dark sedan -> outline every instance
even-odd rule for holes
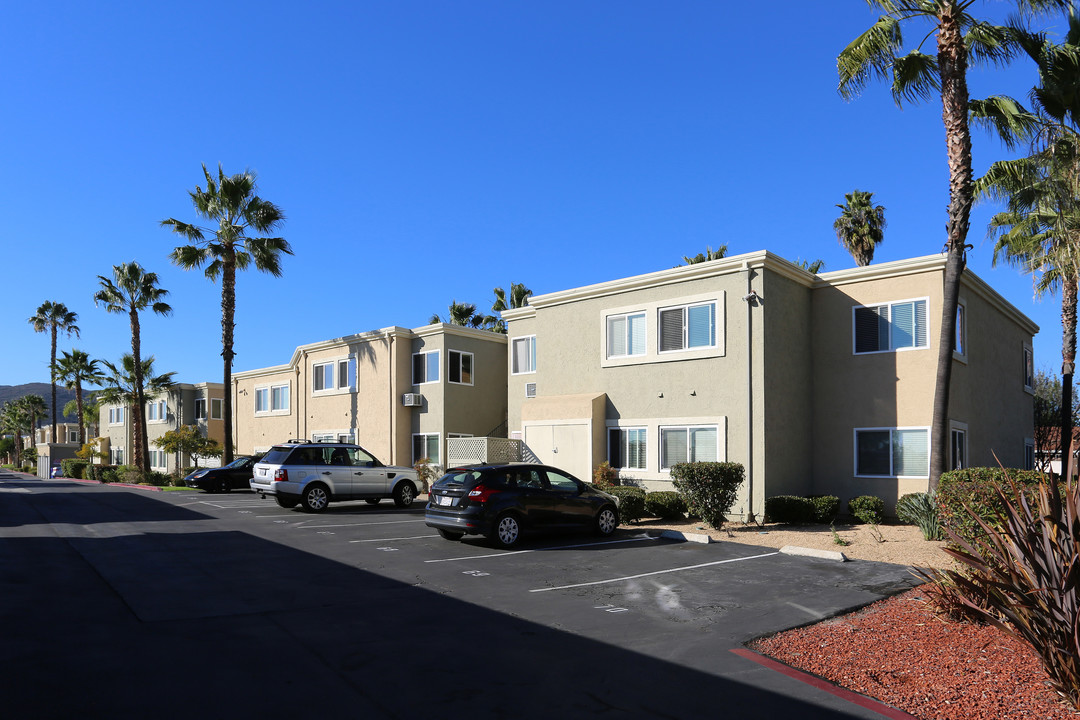
[[[516,545],[523,533],[565,530],[591,530],[603,536],[612,534],[619,524],[618,500],[560,470],[548,466],[531,464],[507,464],[454,468],[432,485],[425,514],[425,524],[436,529],[443,538],[457,540],[468,534],[481,534],[501,548]]]
[[[233,489],[249,489],[255,463],[259,460],[259,456],[239,456],[226,466],[215,468],[205,468],[197,470],[184,478],[185,486],[198,488],[210,493],[223,492],[229,492]]]

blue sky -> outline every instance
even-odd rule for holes
[[[862,188],[887,208],[888,230],[874,262],[934,254],[945,244],[947,168],[939,102],[897,108],[880,82],[850,104],[837,95],[836,55],[876,17],[858,0],[775,5],[686,0],[676,3],[612,0],[523,2],[481,1],[92,3],[10,4],[0,29],[0,56],[5,72],[0,219],[3,353],[0,385],[48,381],[49,341],[25,322],[45,299],[63,303],[78,314],[82,337],[59,342],[114,361],[131,348],[127,319],[94,306],[92,296],[113,265],[133,260],[158,273],[175,313],[143,318],[143,350],[183,382],[221,381],[219,286],[167,260],[178,239],[158,224],[167,217],[196,220],[187,192],[203,181],[200,165],[258,172],[260,195],[280,205],[288,218],[281,231],[295,250],[280,279],[252,271],[239,275],[235,366],[237,371],[286,363],[295,346],[384,326],[420,327],[455,299],[489,309],[495,287],[521,281],[539,294],[670,268],[683,257],[726,243],[731,254],[767,249],[790,259],[824,259],[828,271],[854,266],[831,230],[845,193]],[[1059,299],[1033,300],[1030,278],[1007,266],[992,267],[985,223],[995,208],[985,204],[973,212],[969,267],[1042,326],[1035,342],[1038,367],[1060,370]],[[1036,78],[1028,62],[970,75],[972,98],[1001,93],[1024,97]],[[975,134],[976,173],[1007,154],[997,140]],[[1004,11],[1008,2],[981,4]]]

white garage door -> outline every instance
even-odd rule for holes
[[[592,481],[592,453],[588,424],[559,424],[529,425],[525,427],[525,444],[541,462],[566,471],[587,483]]]

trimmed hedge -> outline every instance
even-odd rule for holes
[[[672,466],[670,475],[674,486],[684,497],[689,511],[715,529],[720,529],[735,502],[739,486],[744,482],[745,472],[743,465],[731,462],[696,462],[694,463],[679,463]]]
[[[848,510],[851,515],[862,523],[869,524],[880,524],[884,519],[884,513],[885,505],[883,499],[875,496],[865,495],[852,498],[848,502]]]
[[[664,519],[682,519],[687,510],[686,500],[676,491],[655,491],[645,494],[645,511],[647,515]]]
[[[839,507],[839,498],[835,496],[805,496],[780,495],[767,498],[765,502],[766,520],[786,524],[830,523],[835,517]]]
[[[995,489],[995,485],[1001,485],[1010,496],[1013,481],[1019,486],[1030,503],[1034,501],[1043,474],[1036,471],[980,467],[948,471],[941,475],[936,497],[939,520],[944,527],[953,531],[963,540],[970,543],[977,537],[983,537],[984,533],[974,518],[964,510],[965,503],[980,518],[990,526],[999,529],[997,514],[1002,508]]]
[[[97,464],[86,466],[89,473],[89,479],[101,482],[115,482],[117,465],[105,465]]]
[[[603,489],[604,492],[619,498],[619,512],[620,520],[626,522],[633,522],[645,516],[645,507],[646,491],[642,488],[634,486],[615,486]]]
[[[840,501],[839,497],[830,495],[819,495],[817,496],[807,496],[814,508],[814,521],[817,523],[831,523],[835,518],[839,510]]]
[[[85,470],[89,464],[87,461],[78,459],[68,458],[60,461],[62,475],[67,478],[78,479],[84,479]]]

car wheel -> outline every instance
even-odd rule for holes
[[[290,509],[295,508],[299,502],[298,498],[290,497],[285,497],[279,494],[274,496],[278,505],[283,508]]]
[[[518,519],[513,513],[504,513],[497,518],[494,529],[490,537],[498,547],[509,548],[517,544],[521,535],[521,527]]]
[[[227,493],[231,492],[231,486],[228,480],[223,480],[220,489],[221,493]]]
[[[612,534],[619,524],[617,511],[607,505],[600,510],[595,519],[594,529],[597,534],[604,536],[608,536]]]
[[[328,491],[326,487],[320,484],[312,484],[307,487],[303,493],[301,501],[305,510],[309,512],[318,513],[324,511],[328,505],[330,499]]]
[[[409,482],[402,482],[394,489],[393,498],[396,506],[402,508],[411,506],[417,495],[415,487]]]
[[[369,498],[365,500],[365,502],[370,505],[375,505],[379,504],[380,500],[380,498]]]
[[[438,532],[441,537],[448,540],[455,541],[460,540],[464,535],[464,533],[439,528]]]

